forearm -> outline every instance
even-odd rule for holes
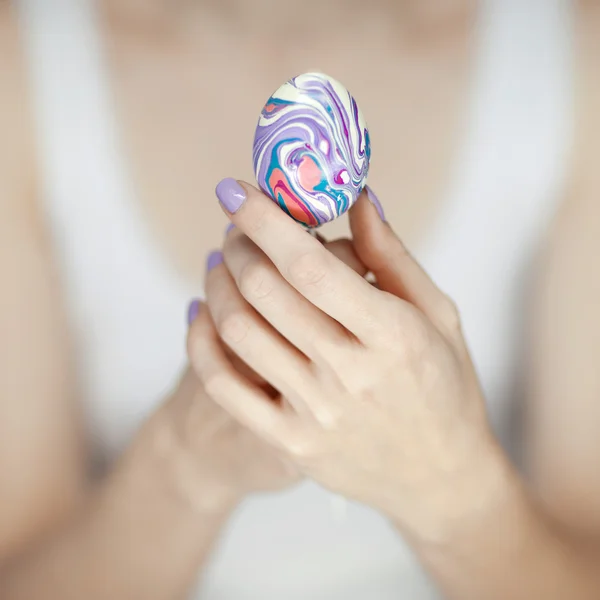
[[[142,434],[114,471],[90,498],[83,510],[60,531],[34,550],[5,566],[0,574],[0,597],[4,600],[96,600],[104,600],[109,597],[113,600],[178,600],[186,595],[197,578],[200,567],[207,557],[215,539],[233,507],[233,503],[218,508],[191,502],[176,480],[177,469],[188,468],[180,462],[175,469],[171,461],[179,459],[170,435],[151,425]]]
[[[440,588],[450,600],[529,600],[534,597],[549,600],[596,600],[600,595],[600,577],[595,553],[589,547],[568,536],[544,514],[528,493],[522,481],[503,457],[498,457],[490,462],[490,470],[495,469],[497,476],[482,475],[473,477],[472,486],[484,486],[493,481],[474,504],[464,498],[465,514],[453,521],[437,542],[416,539],[415,547],[425,565],[437,582]]]

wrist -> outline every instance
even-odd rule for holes
[[[434,577],[442,590],[452,597],[495,598],[592,598],[597,596],[595,569],[597,554],[590,563],[577,547],[562,537],[537,504],[517,472],[497,444],[489,448],[485,458],[475,461],[486,470],[474,469],[468,485],[459,484],[454,497],[460,500],[444,520],[437,522],[438,527],[432,536],[432,530],[417,532],[410,540],[423,565]]]
[[[176,425],[163,408],[153,415],[142,429],[122,460],[117,470],[130,480],[130,487],[161,498],[163,502],[191,518],[199,517],[226,518],[237,506],[243,498],[243,493],[217,477],[209,477],[203,469],[199,468],[197,457],[186,448],[178,434]],[[115,471],[112,478],[120,476]]]
[[[115,557],[136,558],[128,564],[136,580],[138,569],[140,576],[147,570],[157,569],[153,581],[165,586],[159,594],[161,598],[173,593],[178,597],[192,585],[213,544],[217,539],[235,506],[226,502],[213,503],[195,501],[177,475],[174,452],[161,447],[161,440],[156,438],[158,423],[150,422],[142,429],[126,451],[90,497],[78,526],[85,528],[81,538],[89,541],[102,560],[111,560]]]
[[[416,546],[429,549],[445,549],[451,547],[494,522],[498,523],[509,512],[516,513],[522,510],[527,501],[527,496],[518,475],[496,440],[489,434],[477,443],[471,452],[466,453],[464,464],[447,479],[442,479],[423,502],[423,511],[415,521],[400,527]],[[403,523],[397,519],[393,519],[398,523]]]

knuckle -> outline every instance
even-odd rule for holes
[[[341,416],[340,412],[331,407],[322,407],[315,410],[315,417],[318,423],[326,430],[333,430],[337,428],[341,420]]]
[[[440,309],[442,321],[445,327],[452,333],[460,333],[462,329],[462,322],[460,312],[454,300],[445,294]]]
[[[294,461],[299,462],[306,462],[313,458],[316,454],[316,448],[314,443],[309,437],[297,435],[290,438],[286,443],[287,451]]]
[[[426,321],[422,318],[418,316],[412,316],[410,319],[410,324],[408,328],[409,332],[410,345],[414,353],[419,356],[427,349],[431,341],[430,331]]]
[[[265,267],[262,263],[255,261],[251,261],[245,266],[240,274],[238,286],[241,293],[250,302],[258,300],[263,300],[270,297],[273,292],[273,283],[269,273],[269,269]]]
[[[396,348],[400,342],[404,339],[406,332],[406,316],[403,307],[399,307],[396,298],[380,306],[377,317],[372,319],[371,327],[374,337],[381,346],[390,349]]]
[[[221,319],[218,325],[218,331],[221,338],[226,342],[238,344],[242,342],[247,338],[251,325],[249,317],[244,310],[237,309],[230,312]]]
[[[422,357],[429,346],[431,339],[430,333],[426,321],[414,310],[406,310],[397,315],[392,321],[389,328],[382,333],[386,338],[387,344],[393,347],[394,352],[401,360],[410,361],[417,360]]]
[[[429,330],[425,322],[421,319],[417,319],[415,318],[408,329],[405,345],[405,358],[410,361],[418,361],[422,360],[430,346],[431,342],[431,338]]]
[[[311,354],[315,359],[315,363],[311,365],[316,381],[320,377],[320,373],[316,365],[324,364],[328,366],[334,374],[339,375],[350,370],[349,365],[361,364],[359,362],[362,358],[362,344],[348,334],[344,337],[338,338],[323,336],[317,327],[310,327],[306,329],[306,338],[310,340],[310,350]]]
[[[325,261],[322,253],[312,250],[295,257],[290,263],[288,267],[288,274],[292,283],[301,287],[323,287],[327,279],[327,271]]]
[[[225,374],[220,372],[218,373],[214,373],[206,377],[203,381],[204,392],[213,399],[221,397],[226,393],[227,387],[227,378]]]

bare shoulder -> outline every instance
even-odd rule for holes
[[[577,532],[600,536],[600,405],[596,400],[600,394],[597,361],[600,349],[600,271],[597,258],[600,254],[600,122],[598,107],[600,103],[600,0],[578,0],[576,71],[576,123],[572,177],[568,192],[545,247],[531,312],[532,326],[532,354],[530,362],[530,403],[527,422],[528,448],[531,472],[536,482],[539,493],[554,517]]]
[[[21,38],[21,32],[17,16],[17,12],[12,2],[0,2],[0,67],[2,74],[0,81],[0,102],[6,107],[8,101],[15,109],[17,99],[24,100],[22,95],[26,90],[27,75],[25,65],[25,55]]]
[[[579,11],[579,15],[583,17],[583,22],[589,22],[589,18],[594,18],[600,19],[600,2],[597,0],[579,0],[575,3]]]
[[[572,158],[572,174],[570,186],[557,224],[559,233],[565,220],[575,223],[582,232],[600,222],[600,169],[598,163],[600,152],[600,89],[600,0],[578,0],[577,7],[575,58],[575,133]],[[597,245],[600,249],[600,238]]]
[[[31,100],[28,83],[28,73],[20,33],[16,10],[11,2],[0,2],[0,88],[0,147],[0,201],[4,209],[10,208],[17,199],[22,208],[24,197],[30,200],[29,207],[33,208],[35,181],[35,161],[33,120],[31,106]]]
[[[600,84],[600,0],[589,0],[581,3],[580,9],[577,22],[578,34],[577,54],[580,66],[580,73],[585,78],[581,83],[587,86],[592,86],[597,94]]]

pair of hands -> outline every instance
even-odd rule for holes
[[[300,475],[310,477],[333,491],[372,506],[410,532],[433,537],[460,512],[476,507],[493,443],[477,378],[462,335],[456,308],[413,259],[364,193],[350,212],[351,239],[324,244],[308,234],[269,199],[250,185],[237,186],[234,199],[221,196],[221,204],[236,228],[227,233],[222,255],[214,257],[206,281],[206,300],[189,329],[188,346],[189,361],[201,383],[205,409],[219,412],[224,426],[236,434],[237,477],[244,491],[284,487]],[[364,277],[369,272],[375,279],[375,286]]]

